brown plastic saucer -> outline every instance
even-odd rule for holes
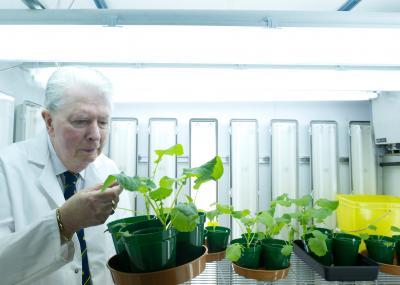
[[[225,258],[225,255],[226,251],[219,251],[221,252],[209,253],[206,255],[206,262],[220,261],[221,260]]]
[[[394,264],[389,264],[376,262],[379,264],[379,271],[380,271],[387,274],[396,275],[400,275],[400,266],[395,264],[397,264],[397,258],[395,255],[394,260]],[[363,250],[361,254],[365,255],[363,256],[368,256],[368,254],[367,250]]]
[[[108,261],[107,266],[111,272],[113,280],[116,285],[157,285],[161,284],[166,285],[174,285],[178,284],[183,283],[190,280],[198,275],[204,271],[206,264],[207,247],[203,246],[204,250],[203,254],[199,257],[192,261],[182,265],[172,268],[159,271],[144,273],[131,273],[119,271],[115,268],[118,263],[116,254]]]
[[[261,268],[259,269],[250,269],[241,267],[234,263],[232,263],[235,272],[240,275],[247,278],[255,279],[261,281],[274,281],[285,278],[287,277],[289,270],[290,267],[284,269],[278,270],[266,270]]]

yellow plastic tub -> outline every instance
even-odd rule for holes
[[[337,196],[339,203],[337,210],[337,224],[339,229],[347,232],[358,231],[353,233],[358,234],[365,232],[369,234],[377,234],[391,236],[398,233],[393,233],[390,229],[392,225],[400,227],[400,197],[381,195],[344,195],[342,194]],[[377,231],[366,229],[371,223],[377,227]]]

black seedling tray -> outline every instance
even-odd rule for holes
[[[328,281],[372,281],[377,279],[379,269],[379,265],[375,262],[369,258],[360,254],[358,256],[357,265],[353,266],[326,266],[322,264],[317,261],[305,251],[303,241],[299,240],[294,240],[294,251],[297,256],[301,259],[323,278]]]

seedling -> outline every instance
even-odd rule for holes
[[[296,205],[298,210],[290,214],[292,218],[297,220],[301,228],[301,236],[303,241],[305,241],[305,236],[310,233],[312,234],[308,242],[308,248],[314,253],[318,256],[324,256],[328,250],[326,246],[326,240],[327,236],[319,231],[314,230],[314,228],[309,226],[314,222],[317,223],[323,223],[325,219],[332,215],[338,206],[338,201],[334,201],[326,199],[319,199],[315,202],[315,206],[312,206],[312,195],[306,195],[302,197],[297,199],[292,199],[292,203]]]
[[[156,217],[161,223],[165,230],[173,226],[179,231],[186,232],[194,230],[198,222],[198,212],[196,207],[191,198],[187,196],[186,202],[182,203],[177,202],[183,188],[186,184],[188,179],[195,178],[194,185],[194,189],[199,189],[202,184],[212,180],[216,182],[223,174],[223,167],[221,159],[218,155],[200,167],[194,168],[184,169],[182,175],[178,178],[172,178],[165,176],[160,179],[157,185],[154,180],[159,164],[164,156],[174,156],[183,155],[183,149],[182,145],[178,144],[167,149],[161,150],[156,150],[157,158],[154,162],[155,167],[151,178],[138,176],[130,177],[123,173],[111,175],[107,177],[101,190],[103,191],[116,181],[127,191],[138,192],[144,199],[147,215],[150,215],[150,209],[152,209]],[[174,194],[172,201],[167,207],[165,204],[167,198]],[[174,195],[175,183],[178,189]]]

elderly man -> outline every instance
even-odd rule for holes
[[[49,79],[46,90],[45,110],[41,113],[46,125],[47,132],[32,139],[14,144],[0,152],[0,281],[1,285],[16,284],[43,285],[47,284],[68,285],[92,284],[96,285],[113,284],[107,268],[106,263],[113,250],[108,233],[104,233],[104,223],[114,211],[122,189],[115,184],[104,192],[98,191],[107,175],[118,172],[116,165],[101,152],[107,137],[111,108],[110,96],[111,88],[109,81],[98,72],[87,68],[68,67],[59,69]]]

